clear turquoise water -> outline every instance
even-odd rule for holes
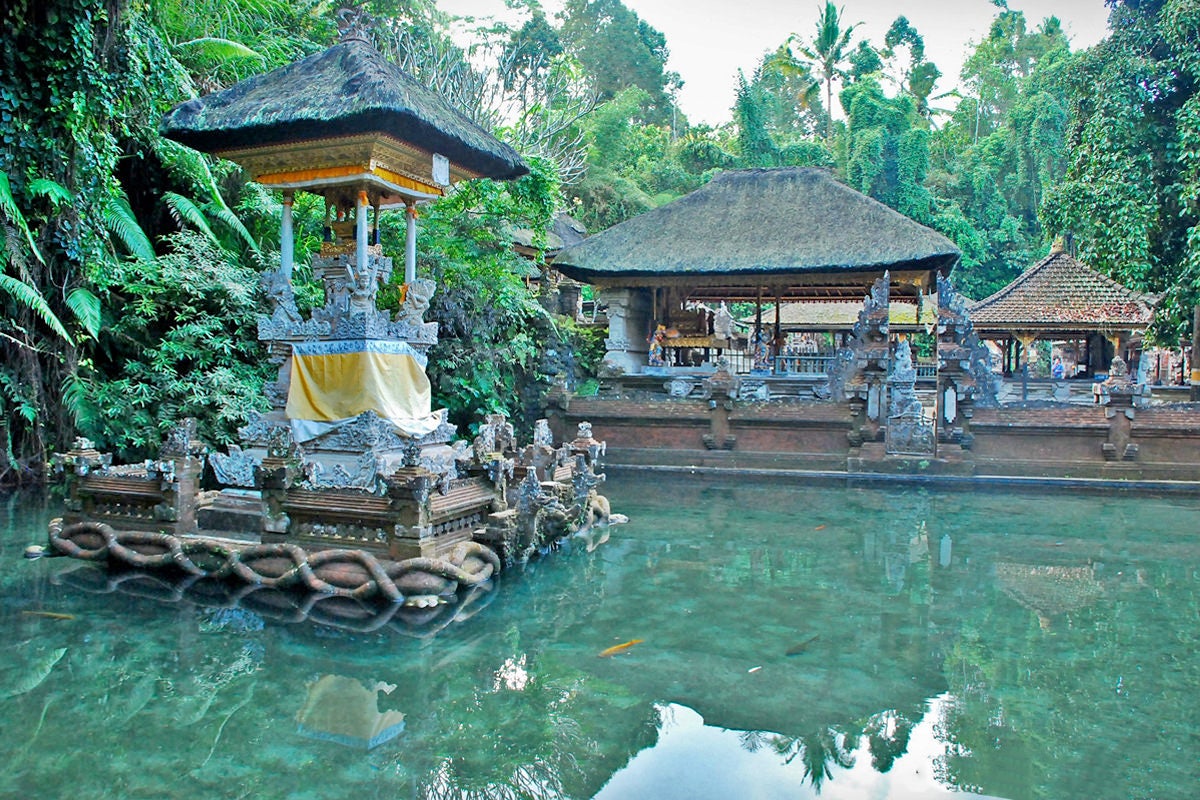
[[[55,504],[25,494],[0,499],[0,627],[0,798],[171,798],[925,798],[957,792],[1011,798],[1191,798],[1200,790],[1200,498],[984,493],[791,485],[730,485],[691,479],[613,474],[605,487],[615,506],[633,519],[591,551],[582,540],[516,573],[436,635],[416,636],[395,620],[370,633],[130,594],[172,595],[170,586],[110,581],[89,565],[63,559],[23,560],[24,545],[41,540]],[[598,653],[632,639],[642,640],[610,658]],[[272,616],[306,616],[290,605]]]

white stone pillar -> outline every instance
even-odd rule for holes
[[[368,218],[367,210],[369,206],[369,201],[365,191],[360,191],[357,198],[356,207],[356,266],[359,276],[366,273],[368,258]]]
[[[649,289],[612,288],[602,290],[601,298],[608,306],[609,334],[605,341],[606,353],[603,361],[606,368],[614,373],[625,374],[639,374],[645,371],[648,347],[646,337],[652,317],[652,303]]]
[[[406,204],[406,213],[407,221],[406,230],[405,283],[410,284],[416,280],[416,258],[417,254],[416,241],[417,233],[416,226],[417,210],[415,201],[411,201]]]
[[[280,272],[281,276],[290,282],[293,270],[294,256],[293,208],[294,194],[290,192],[284,192],[281,221],[281,259]]]

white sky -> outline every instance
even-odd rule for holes
[[[665,35],[671,53],[667,67],[679,73],[685,82],[678,103],[691,122],[721,123],[730,120],[738,68],[750,75],[764,52],[777,48],[793,31],[806,40],[812,38],[823,0],[624,0],[624,4]],[[844,0],[844,23],[860,22],[850,46],[863,37],[880,47],[884,34],[896,17],[904,14],[925,40],[926,55],[943,73],[934,94],[953,89],[970,43],[983,39],[997,10],[990,0],[898,2],[894,0]],[[1091,46],[1106,35],[1107,9],[1101,0],[1009,0],[1010,8],[1023,11],[1032,30],[1048,15],[1060,18],[1075,50]],[[513,19],[501,0],[437,0],[440,9],[453,14]],[[562,5],[554,0],[542,0],[551,19]]]

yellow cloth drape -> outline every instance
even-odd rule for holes
[[[298,344],[293,347],[292,366],[286,413],[289,419],[323,422],[331,422],[355,417],[366,411],[372,411],[386,419],[398,421],[427,419],[431,413],[431,388],[418,354],[405,344],[367,340]]]

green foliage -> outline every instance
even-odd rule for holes
[[[201,93],[215,90],[256,73],[284,65],[316,51],[333,40],[335,29],[329,4],[323,0],[156,0],[147,4],[148,20],[162,36],[167,49],[191,75]]]
[[[0,293],[0,369],[7,387],[3,409],[5,446],[0,458],[0,481],[29,478],[40,470],[48,437],[71,438],[71,417],[58,401],[59,388],[78,363],[80,343],[68,326],[82,321],[85,333],[95,332],[95,304],[86,291],[83,265],[106,254],[108,235],[98,211],[108,202],[120,149],[117,141],[140,127],[126,118],[126,112],[145,98],[156,79],[128,71],[128,65],[150,63],[154,58],[146,45],[126,46],[117,10],[98,0],[65,0],[51,4],[19,0],[0,7],[0,174],[4,177],[3,272],[5,287]]]
[[[941,73],[935,65],[925,59],[924,39],[904,16],[900,16],[893,23],[885,35],[884,48],[880,53],[885,59],[899,63],[897,80],[902,90],[915,99],[917,112],[923,116],[930,116],[929,97]],[[907,50],[907,63],[901,63],[900,48]]]
[[[784,141],[798,136],[810,137],[828,121],[828,110],[822,104],[820,96],[821,82],[812,74],[811,65],[796,56],[786,42],[764,58],[754,74],[753,85],[757,92],[765,123],[777,140]]]
[[[563,46],[557,31],[551,27],[541,7],[535,7],[531,16],[519,29],[511,33],[505,45],[501,61],[512,66],[502,77],[508,90],[519,89],[521,83],[533,80],[536,74],[549,68],[552,61],[563,53]]]
[[[665,37],[618,0],[566,0],[560,15],[562,26],[558,34],[564,47],[577,58],[591,78],[601,101],[611,100],[624,90],[635,86],[648,94],[649,102],[643,109],[642,121],[664,123],[670,119],[672,104],[669,89],[683,86],[678,76],[664,69],[669,54]]]
[[[1073,102],[1068,136],[1073,145],[1066,177],[1046,195],[1041,217],[1048,231],[1074,233],[1084,261],[1134,288],[1164,294],[1156,319],[1156,333],[1163,341],[1174,342],[1190,328],[1192,306],[1200,301],[1200,215],[1196,147],[1200,142],[1200,108],[1196,43],[1200,30],[1200,13],[1186,0],[1159,0],[1138,3],[1118,2],[1112,8],[1109,39],[1075,57],[1064,74]]]
[[[199,420],[201,437],[217,445],[236,441],[236,430],[251,409],[264,409],[263,385],[271,370],[255,338],[258,284],[256,267],[242,264],[208,237],[191,231],[166,237],[167,253],[152,260],[131,259],[112,265],[99,286],[105,308],[122,310],[106,324],[106,334],[94,357],[93,376],[85,379],[87,394],[79,427],[91,438],[130,457],[154,452],[163,436],[180,418],[192,416]]]
[[[763,102],[759,92],[748,83],[743,75],[739,73],[739,80],[734,109],[734,114],[738,130],[738,141],[742,165],[749,167],[764,167],[777,166],[780,160],[779,151],[767,130],[762,109]]]
[[[1062,77],[1069,57],[1067,42],[1056,19],[1049,18],[1035,31],[1029,31],[1022,13],[1001,8],[987,36],[969,55],[962,76],[974,95],[962,98],[946,124],[931,135],[928,185],[934,196],[953,202],[938,211],[936,227],[951,236],[964,252],[963,265],[956,274],[956,287],[969,296],[980,298],[999,290],[1045,253],[1049,243],[1037,215],[1046,190],[1059,181],[1066,167],[1068,100]]]
[[[425,318],[439,323],[439,343],[431,350],[427,370],[433,389],[435,406],[448,408],[451,420],[465,433],[487,413],[502,412],[528,428],[540,409],[541,395],[559,372],[568,372],[568,381],[582,380],[599,356],[576,357],[587,342],[569,321],[551,318],[525,284],[529,263],[512,249],[511,227],[527,227],[544,236],[555,216],[560,190],[554,165],[534,158],[530,175],[511,183],[479,180],[460,185],[453,194],[425,208],[419,223],[418,273],[435,281],[438,287]],[[404,240],[400,215],[385,215],[381,234],[386,251],[402,248]],[[396,304],[401,273],[382,294],[381,306]]]
[[[736,161],[726,148],[726,142],[709,130],[697,129],[681,138],[674,138],[666,125],[640,124],[635,121],[650,97],[641,89],[629,88],[620,92],[611,100],[598,106],[584,126],[588,144],[588,172],[580,182],[567,188],[569,201],[574,207],[572,212],[591,232],[597,232],[698,188],[706,178],[704,173],[715,168],[732,166]]]

